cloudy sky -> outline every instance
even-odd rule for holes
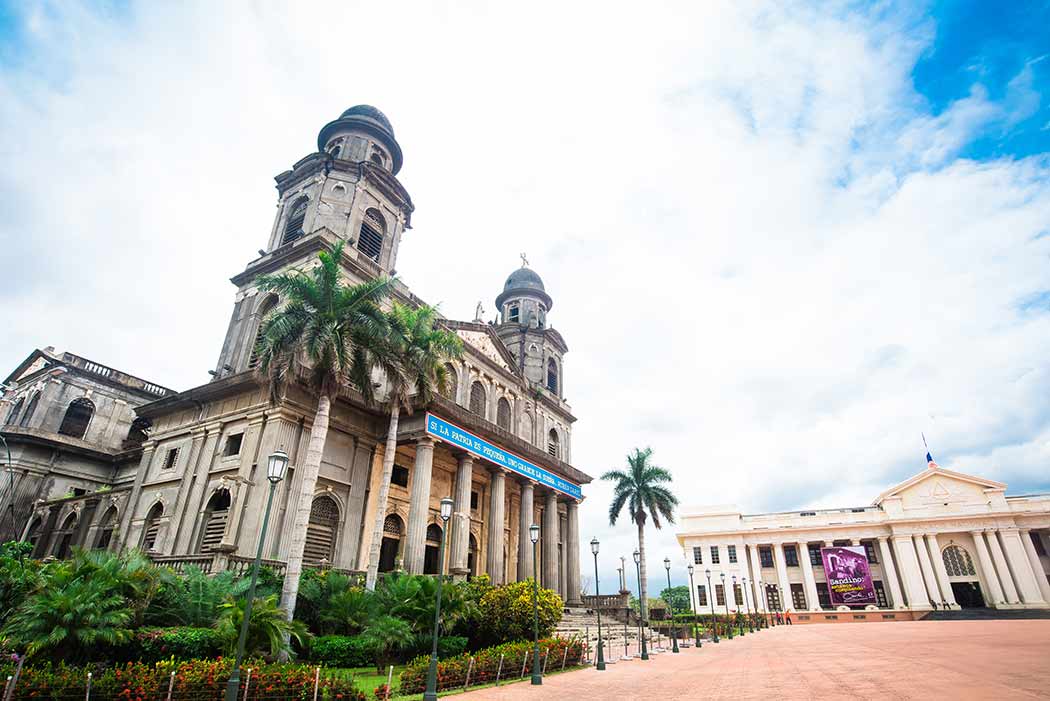
[[[1050,490],[1050,41],[1047,2],[1002,3],[992,14],[975,2],[786,4],[708,3],[320,3],[226,2],[55,4],[26,1],[0,3],[0,254],[4,326],[0,365],[11,369],[34,348],[55,345],[179,390],[205,383],[218,355],[235,291],[229,282],[266,242],[277,202],[271,178],[314,149],[318,128],[354,103],[373,103],[389,115],[406,156],[400,178],[418,205],[397,266],[406,283],[453,318],[470,318],[479,299],[493,316],[493,300],[525,251],[555,301],[550,320],[567,338],[566,393],[579,419],[573,434],[574,463],[593,476],[622,464],[629,448],[651,445],[685,505],[736,503],[746,512],[866,504],[884,488],[924,468],[921,430],[941,465],[1008,482],[1012,494]],[[601,538],[609,560],[634,548],[630,525],[607,526],[609,488],[587,486],[581,536]],[[651,562],[679,556],[671,527],[651,536]]]

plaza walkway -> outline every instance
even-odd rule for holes
[[[654,656],[651,660],[618,662],[603,672],[590,669],[552,676],[539,688],[525,682],[466,693],[464,701],[506,701],[548,699],[619,701],[623,700],[716,699],[775,701],[781,699],[1013,699],[1050,698],[1050,620],[1000,620],[806,625],[779,627],[721,643]]]

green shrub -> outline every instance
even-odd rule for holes
[[[177,627],[162,629],[145,629],[136,632],[133,646],[135,659],[142,662],[155,662],[174,658],[178,660],[187,660],[216,657],[220,655],[224,644],[224,637],[214,628]]]
[[[481,639],[489,644],[497,644],[509,641],[531,638],[533,634],[533,583],[531,579],[492,588],[485,593],[479,605],[480,613]],[[562,600],[554,591],[540,587],[538,591],[539,637],[548,637],[561,619],[563,604]]]
[[[315,638],[311,643],[309,649],[309,659],[314,662],[333,667],[363,667],[374,666],[376,657],[374,646],[367,640],[359,636],[328,635]]]
[[[518,641],[480,650],[472,654],[465,654],[438,661],[437,686],[438,691],[464,686],[469,668],[471,684],[483,684],[496,680],[497,674],[503,679],[519,677],[524,663],[525,674],[531,674],[533,662],[533,643],[529,641]],[[584,641],[578,639],[553,638],[539,641],[541,668],[546,658],[548,670],[560,669],[563,661],[566,667],[579,664],[585,649]],[[409,663],[400,675],[400,694],[407,695],[423,692],[429,664],[429,656],[420,656]],[[501,655],[503,662],[500,674]]]
[[[221,699],[231,670],[232,659],[218,659],[156,664],[130,663],[113,667],[76,667],[48,663],[24,666],[11,701],[47,698],[77,699],[85,697],[87,672],[92,671],[91,700],[112,701],[128,699],[164,699],[166,695],[171,673],[176,673],[172,697],[179,699]],[[312,699],[315,669],[309,665],[289,664],[263,664],[252,660],[244,665],[252,669],[251,692],[253,699]],[[326,700],[365,701],[367,697],[348,680],[339,678],[321,678],[317,698]],[[13,673],[14,665],[10,660],[0,664],[0,675],[4,678]]]

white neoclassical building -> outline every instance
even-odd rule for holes
[[[700,612],[721,611],[729,610],[792,611],[796,622],[833,622],[919,618],[933,609],[987,607],[1001,609],[1048,608],[1050,593],[1050,494],[1007,496],[1005,484],[940,468],[932,460],[928,469],[880,494],[870,506],[748,515],[731,506],[698,508],[684,515],[677,538],[696,575],[691,595]],[[865,548],[878,602],[863,609],[832,608],[820,552],[822,547],[853,545]]]

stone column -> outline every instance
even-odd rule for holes
[[[534,482],[524,479],[521,483],[521,495],[519,513],[518,555],[517,574],[518,581],[523,581],[534,576],[534,563],[533,558],[534,548],[529,531],[530,526],[534,524]]]
[[[493,585],[500,585],[504,583],[505,500],[505,474],[502,469],[494,468],[491,472],[489,492],[490,497],[487,542],[487,570]]]
[[[452,538],[450,552],[450,571],[456,580],[462,580],[469,573],[468,564],[470,525],[470,508],[473,462],[473,456],[468,453],[462,453],[458,456],[458,464],[455,484],[453,513],[451,526]]]
[[[579,540],[578,503],[571,498],[567,503],[567,513],[566,564],[566,606],[582,606],[581,595],[581,583],[579,553],[580,547]]]
[[[774,559],[778,580],[781,590],[781,610],[785,611],[794,610],[793,601],[789,582],[786,569],[786,562],[782,543],[774,543]]]
[[[558,530],[559,522],[557,508],[557,495],[552,489],[545,494],[545,505],[543,514],[542,535],[542,586],[558,592],[558,545],[560,540]]]
[[[1021,541],[1019,531],[1014,528],[999,530],[1009,568],[1013,575],[1016,582],[1021,601],[1027,605],[1043,607],[1047,603],[1044,599],[1024,547]]]
[[[131,492],[125,507],[125,512],[121,521],[120,530],[120,537],[121,549],[134,546],[129,541],[132,521],[135,517],[143,483],[148,473],[157,443],[148,440],[143,443],[142,454]]]
[[[931,608],[929,600],[923,582],[918,559],[914,544],[910,535],[901,535],[891,537],[897,556],[897,561],[901,569],[901,577],[909,603],[909,608],[923,610]]]
[[[811,611],[821,611],[815,579],[809,554],[808,543],[801,542],[796,544],[799,555],[799,563],[802,570],[804,584],[808,608]]]
[[[1013,580],[1002,549],[995,531],[987,531],[983,534],[987,539],[990,552],[1004,592],[1006,603],[1011,604],[1015,604],[1020,603],[1017,588]]]
[[[1050,603],[1050,581],[1048,581],[1044,571],[1038,554],[1033,543],[1030,530],[1025,529],[1020,530],[1020,538],[1028,559],[1040,591],[1044,602]]]
[[[758,611],[767,611],[766,605],[764,588],[766,583],[764,581],[760,586],[758,583],[762,578],[761,563],[757,544],[748,546],[752,572],[752,579],[757,597],[756,600],[756,607]]]
[[[922,576],[925,583],[926,590],[930,600],[936,602],[942,597],[940,593],[927,547],[922,534],[917,534],[913,536],[914,543],[918,556]]]
[[[942,554],[936,534],[930,533],[925,536],[926,542],[940,589],[942,602],[946,602],[952,605],[957,605],[947,572],[944,563]]]
[[[430,493],[434,447],[434,440],[428,437],[417,439],[413,472],[411,477],[409,514],[404,551],[404,568],[410,574],[422,574],[424,566],[426,532],[430,506]]]
[[[980,568],[989,589],[990,600],[985,602],[993,607],[1004,602],[1004,595],[985,541],[981,531],[972,531],[971,533],[977,553]]]
[[[891,606],[894,608],[903,609],[905,605],[901,591],[901,588],[893,561],[891,551],[886,537],[877,537],[878,542],[882,559],[885,585],[889,587],[891,598]]]

